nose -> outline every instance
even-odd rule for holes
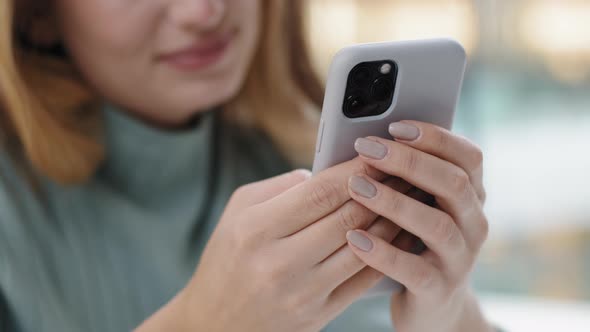
[[[211,30],[219,26],[226,13],[226,0],[178,0],[172,2],[169,14],[172,21],[184,29],[191,30],[199,30],[204,31]]]

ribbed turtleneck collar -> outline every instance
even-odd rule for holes
[[[210,169],[212,155],[215,116],[213,111],[203,113],[198,122],[192,127],[180,130],[167,130],[151,126],[112,106],[103,106],[105,129],[106,161],[100,173],[103,177],[120,191],[143,204],[153,204],[182,194],[183,188],[188,186],[193,187],[201,182],[206,182]]]

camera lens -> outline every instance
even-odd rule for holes
[[[369,84],[371,80],[371,71],[369,67],[362,65],[364,66],[359,66],[353,70],[351,77],[352,81],[352,83],[356,86],[364,86]]]
[[[346,112],[350,115],[353,116],[357,115],[361,113],[365,107],[366,104],[362,98],[358,96],[354,96],[352,95],[347,98],[346,108]]]
[[[371,89],[371,95],[373,99],[380,102],[385,101],[389,99],[393,93],[393,85],[391,81],[388,77],[381,77],[373,82]]]

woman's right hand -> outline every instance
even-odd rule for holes
[[[380,218],[350,198],[347,187],[349,176],[361,172],[379,180],[385,177],[382,173],[368,167],[356,159],[329,169],[310,179],[309,171],[299,170],[241,187],[232,196],[204,251],[193,278],[175,299],[140,327],[139,332],[159,325],[158,315],[176,316],[172,321],[176,329],[213,332],[222,331],[318,331],[334,318],[381,278],[382,274],[366,266],[348,247],[345,235],[348,230],[362,228],[388,241],[392,241],[401,229],[390,221]],[[400,191],[407,191],[411,186],[393,178],[389,185]]]

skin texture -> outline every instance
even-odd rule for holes
[[[60,37],[87,80],[100,95],[136,116],[160,126],[172,127],[182,125],[197,113],[224,103],[238,92],[245,78],[256,49],[260,27],[261,5],[259,0],[161,0],[149,1],[127,0],[55,0],[55,8]],[[191,71],[180,70],[163,61],[161,56],[197,44],[201,45],[211,39],[232,32],[233,38],[220,60],[202,69]]]
[[[467,277],[487,232],[487,223],[482,212],[481,151],[466,140],[427,124],[413,123],[421,132],[415,141],[369,139],[379,141],[387,148],[387,154],[381,161],[361,156],[349,162],[330,168],[310,179],[307,171],[296,171],[236,189],[206,248],[192,279],[180,293],[139,327],[137,331],[318,331],[379,280],[385,274],[403,283],[408,290],[392,298],[391,314],[398,331],[484,331],[488,328],[467,285]],[[63,42],[80,70],[99,95],[146,122],[165,128],[180,128],[201,112],[226,102],[238,92],[245,79],[258,42],[261,3],[257,0],[85,0],[55,0],[56,37]],[[162,55],[196,44],[200,45],[229,32],[234,33],[231,42],[218,61],[197,70],[181,70],[162,60]],[[368,179],[375,187],[376,195],[370,199],[359,196],[348,186],[353,175]],[[347,232],[359,229],[371,238],[372,250],[366,253],[347,241]],[[416,236],[422,238],[429,249],[420,256],[409,253]],[[436,197],[434,207],[426,204],[432,197]]]

